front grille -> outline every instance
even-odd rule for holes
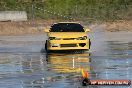
[[[76,47],[78,45],[76,44],[61,44],[61,47]]]

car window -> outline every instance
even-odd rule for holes
[[[51,32],[84,32],[83,26],[79,25],[81,24],[73,23],[57,23],[59,24],[55,24],[51,26],[50,31]]]

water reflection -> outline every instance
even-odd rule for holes
[[[27,86],[33,88],[39,88],[34,86],[39,86],[41,88],[45,87],[48,88],[76,88],[81,87],[81,82],[80,84],[79,79],[81,76],[81,67],[83,67],[85,71],[89,71],[91,70],[90,66],[91,58],[90,60],[89,55],[88,53],[78,54],[57,54],[51,53],[53,54],[47,54],[46,56],[47,66],[47,70],[44,71],[43,74],[47,73],[47,75],[42,75],[44,76],[39,79],[33,80],[32,82],[28,82],[28,84],[32,84]],[[97,87],[89,87],[92,88],[99,88]],[[51,75],[49,74],[52,73]]]
[[[79,73],[81,72],[81,68],[83,67],[85,71],[89,71],[90,69],[90,64],[89,64],[91,60],[89,57],[89,54],[88,53],[84,53],[82,54],[48,54],[47,56],[47,60],[48,64],[51,64],[51,70],[59,73],[73,73],[71,72]]]

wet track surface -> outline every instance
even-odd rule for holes
[[[63,53],[63,54],[56,53],[46,54],[45,52],[41,53],[41,49],[44,48],[44,42],[46,38],[45,35],[40,35],[16,36],[1,36],[0,39],[0,88],[83,88],[80,81],[79,80],[81,75],[80,68],[83,67],[85,71],[89,71],[90,75],[90,79],[128,79],[132,80],[132,43],[131,36],[132,38],[132,33],[115,33],[95,32],[96,33],[92,32],[90,36],[92,43],[91,51],[80,54],[68,54]],[[132,86],[86,86],[88,87],[83,87],[86,88],[131,88]]]

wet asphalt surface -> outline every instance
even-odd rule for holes
[[[55,53],[47,54],[44,52],[42,53],[41,51],[44,47],[45,39],[46,41],[46,36],[45,34],[37,35],[15,36],[0,36],[0,88],[132,88],[132,86],[90,86],[84,87],[82,86],[80,81],[81,73],[80,68],[83,67],[85,71],[89,71],[90,75],[90,79],[128,79],[132,80],[132,33],[128,32],[109,33],[109,32],[98,31],[96,32],[92,32],[89,34],[92,44],[90,51],[87,51],[81,54],[59,53]]]

